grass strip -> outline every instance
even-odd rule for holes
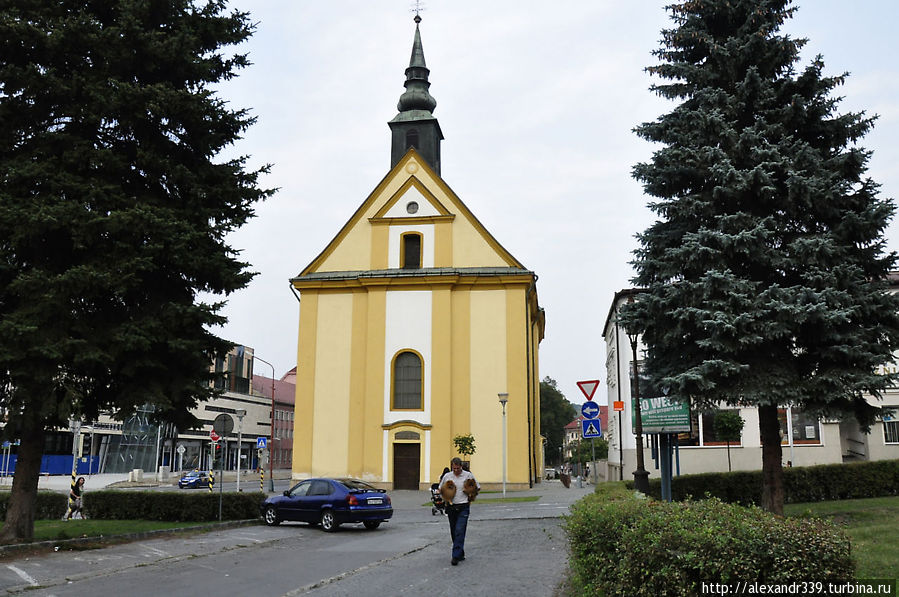
[[[853,556],[857,564],[856,576],[858,579],[899,578],[899,496],[791,504],[784,505],[785,515],[799,517],[804,516],[829,519],[840,525],[850,538]]]
[[[138,520],[128,520],[74,519],[69,521],[53,520],[41,520],[35,521],[34,530],[34,542],[96,537],[107,537],[162,530],[209,526],[211,523],[199,522],[181,522]]]

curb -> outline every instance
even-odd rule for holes
[[[244,520],[216,522],[209,524],[202,524],[195,526],[116,535],[84,537],[60,540],[52,540],[37,542],[0,545],[0,558],[15,557],[24,552],[47,552],[87,545],[95,545],[104,546],[172,535],[201,532],[208,532],[226,529],[263,524],[261,519],[248,519]]]

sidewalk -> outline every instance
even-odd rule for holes
[[[120,474],[104,474],[82,475],[85,479],[85,490],[95,490],[104,488],[116,483],[128,480],[128,473],[122,473]],[[71,486],[71,476],[67,475],[40,475],[38,485],[38,489],[58,491],[68,491]],[[11,486],[11,480],[7,483],[3,483],[7,486]]]
[[[109,487],[128,488],[140,488],[176,485],[183,472],[176,471],[171,473],[167,481],[157,481],[154,475],[145,473],[142,481],[129,482],[129,473],[109,473],[86,475],[77,475],[85,477],[85,491],[97,490]],[[40,475],[38,489],[57,491],[69,491],[71,484],[71,475]],[[259,478],[258,473],[242,471],[241,482],[258,482]],[[277,480],[290,479],[290,470],[274,470],[274,478]],[[224,482],[234,482],[237,474],[233,471],[223,471]],[[0,487],[11,487],[12,478],[2,480]],[[268,482],[269,474],[267,470],[264,477]],[[218,481],[219,472],[215,473]]]

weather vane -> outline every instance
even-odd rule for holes
[[[414,4],[410,10],[410,12],[415,12],[415,19],[417,23],[421,20],[419,12],[426,10],[426,6],[419,0],[415,0]]]

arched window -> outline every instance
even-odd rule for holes
[[[406,150],[412,147],[419,148],[419,134],[417,129],[412,129],[406,132]]]
[[[404,269],[416,269],[421,268],[422,261],[421,257],[422,237],[420,233],[404,233],[401,238],[401,267]]]
[[[409,351],[400,352],[395,358],[393,366],[393,409],[400,410],[419,410],[423,409],[422,398],[422,361],[417,353]]]

